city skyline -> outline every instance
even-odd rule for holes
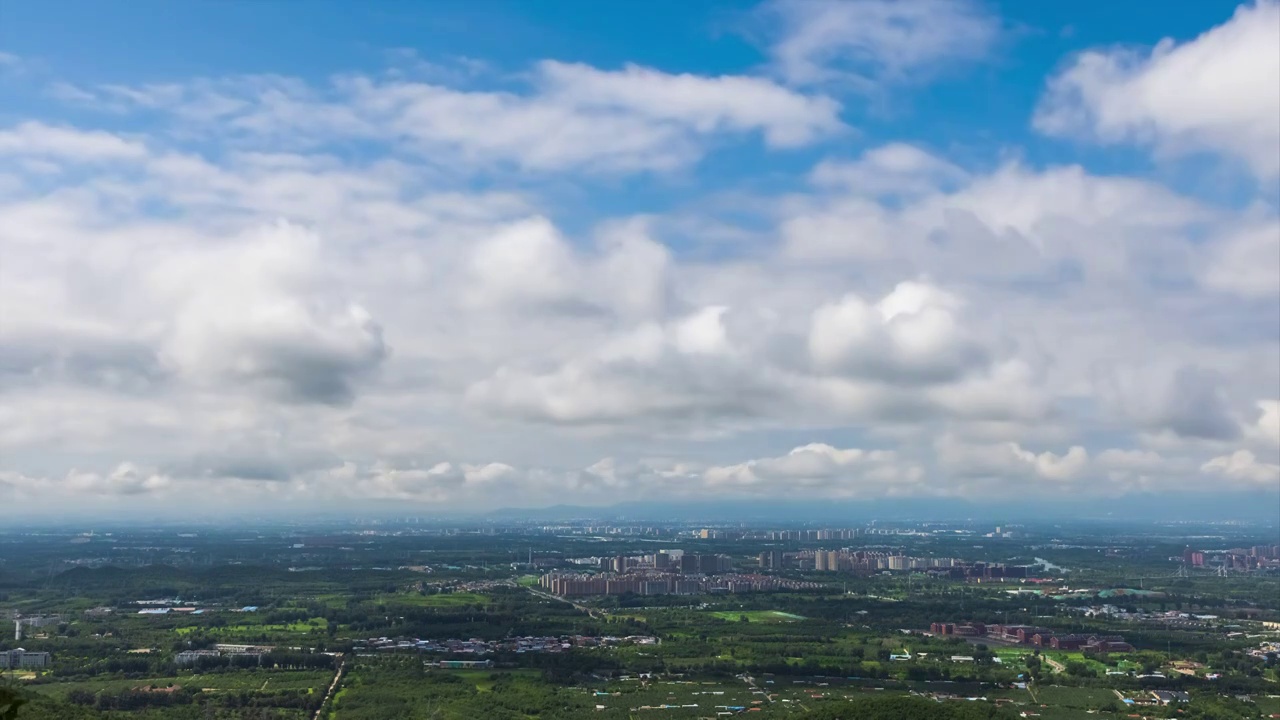
[[[1215,514],[1243,502],[1252,516],[1280,517],[1280,2],[1060,5],[966,1],[589,4],[321,4],[304,21],[291,3],[67,3],[6,6],[0,33],[0,413],[0,517],[328,511],[481,512],[562,505],[899,502],[1022,505],[1098,503],[1104,516],[1144,497]]]

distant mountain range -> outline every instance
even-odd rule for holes
[[[1221,520],[1280,521],[1280,496],[1275,493],[1222,493],[1195,495],[1168,495],[1152,493],[1119,498],[1043,499],[998,498],[990,501],[955,499],[784,500],[677,500],[670,502],[626,502],[608,506],[557,505],[539,508],[504,508],[477,516],[491,520],[578,520],[715,522],[760,521],[864,522],[874,520],[1027,522],[1037,520],[1126,520],[1217,521]]]
[[[673,499],[669,501],[631,501],[605,506],[558,505],[532,508],[504,508],[490,511],[467,510],[399,501],[368,500],[350,503],[340,509],[321,504],[258,508],[252,515],[224,510],[191,508],[181,514],[156,514],[140,508],[134,512],[103,514],[91,508],[30,508],[14,515],[0,511],[0,527],[73,525],[82,529],[156,525],[175,526],[202,524],[267,527],[275,523],[344,525],[382,519],[392,521],[414,516],[428,522],[460,523],[520,521],[551,523],[569,521],[598,521],[604,523],[723,523],[732,522],[783,523],[864,524],[870,521],[970,521],[993,524],[1012,524],[1045,521],[1186,521],[1193,522],[1248,521],[1280,525],[1280,493],[1269,491],[1186,494],[1137,494],[1114,498],[1080,497],[1004,496],[987,499],[913,498],[846,500],[742,499]]]

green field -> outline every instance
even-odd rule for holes
[[[1098,709],[1108,706],[1119,699],[1112,690],[1105,688],[1072,687],[1043,685],[1037,685],[1035,689],[1035,697],[1039,703],[1061,708]]]
[[[377,596],[376,602],[389,605],[401,604],[417,607],[443,608],[460,607],[471,605],[486,605],[491,602],[491,598],[486,595],[475,593],[458,593],[422,594],[416,593],[407,593],[385,594]]]
[[[521,678],[534,680],[540,675],[537,671],[520,669],[506,670],[482,669],[484,670],[433,670],[432,673],[445,674],[462,679],[474,685],[478,692],[490,692],[501,678],[516,679]]]
[[[327,629],[328,621],[324,618],[313,618],[305,622],[298,622],[286,624],[257,624],[247,623],[223,626],[213,626],[199,625],[176,628],[175,633],[179,635],[186,635],[199,632],[220,637],[268,634],[282,634],[303,635],[315,632],[322,632]]]
[[[749,622],[765,622],[769,623],[790,622],[806,619],[804,617],[790,613],[778,611],[767,611],[749,610],[747,611],[711,611],[709,614],[717,618],[728,621],[739,621],[745,616]]]
[[[31,689],[42,694],[61,699],[74,690],[118,692],[135,688],[154,686],[162,689],[173,685],[207,691],[307,690],[322,693],[334,677],[331,672],[247,670],[248,671],[199,674],[183,674],[173,677],[156,677],[140,679],[102,679],[91,681],[53,683],[32,685]]]

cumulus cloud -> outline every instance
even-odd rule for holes
[[[1100,396],[1108,407],[1151,432],[1170,432],[1181,438],[1213,440],[1232,440],[1240,435],[1240,426],[1231,411],[1224,389],[1224,379],[1219,373],[1198,366],[1162,367],[1119,367],[1101,371],[1098,379]]]
[[[1224,153],[1247,165],[1262,179],[1280,176],[1280,56],[1275,50],[1280,43],[1280,5],[1273,0],[1259,0],[1239,7],[1228,21],[1183,44],[1167,38],[1148,53],[1126,48],[1084,52],[1051,81],[1033,122],[1038,130],[1055,135],[1082,136],[1109,143],[1132,142],[1153,146],[1159,152],[1173,156],[1206,151]]]
[[[521,417],[573,424],[614,423],[659,418],[695,425],[728,417],[757,415],[771,403],[782,401],[782,387],[766,368],[759,368],[733,347],[724,325],[725,307],[707,307],[667,323],[647,323],[612,338],[590,352],[573,358],[553,370],[541,371],[517,365],[502,366],[490,377],[472,385],[466,393],[470,404],[496,414],[513,413]]]
[[[1244,433],[1248,438],[1265,446],[1280,447],[1280,399],[1261,400],[1256,403],[1259,416],[1255,422],[1245,424]]]
[[[68,489],[73,492],[84,492],[113,495],[138,495],[162,491],[171,485],[172,479],[155,471],[139,467],[131,463],[123,463],[107,474],[103,475],[91,472],[80,472],[72,469],[65,481]]]
[[[809,349],[814,362],[823,371],[886,379],[892,382],[931,383],[957,379],[967,370],[983,363],[986,355],[978,342],[961,327],[957,315],[960,303],[955,296],[923,282],[904,282],[872,306],[855,295],[847,295],[838,302],[820,307],[815,311],[809,335]]]
[[[775,493],[811,492],[816,490],[823,494],[847,497],[877,497],[920,493],[925,474],[923,468],[897,456],[893,451],[852,449],[838,449],[826,444],[816,443],[795,448],[784,456],[754,460],[734,465],[710,467],[701,474],[708,489],[761,489]]]
[[[333,403],[350,401],[354,379],[376,368],[388,353],[379,324],[358,304],[337,305],[305,285],[318,269],[319,238],[306,230],[286,223],[228,245],[176,258],[155,267],[151,280],[161,297],[171,297],[175,303],[173,322],[163,347],[164,356],[182,372],[204,379],[260,384],[290,400]]]
[[[1206,473],[1223,477],[1228,480],[1273,488],[1280,480],[1280,464],[1261,462],[1250,450],[1237,450],[1233,454],[1216,457],[1205,463],[1201,469]]]
[[[1239,229],[1211,247],[1209,260],[1203,272],[1203,281],[1210,289],[1251,298],[1273,298],[1280,294],[1280,221],[1275,218]]]
[[[788,204],[782,227],[788,256],[801,260],[895,260],[898,272],[911,268],[937,275],[958,274],[1003,280],[1012,277],[1033,277],[1043,282],[1062,282],[1061,278],[1113,279],[1120,275],[1193,276],[1191,233],[1214,218],[1212,211],[1153,182],[1126,177],[1094,175],[1075,165],[1036,170],[1011,162],[987,174],[968,174],[949,168],[949,163],[922,151],[893,145],[873,150],[852,163],[820,164],[811,177],[824,192],[815,198]],[[988,261],[992,253],[1000,255],[999,264]]]
[[[810,174],[811,181],[820,186],[846,188],[860,195],[879,196],[911,196],[925,194],[963,185],[970,175],[965,170],[918,147],[904,143],[892,143],[866,151],[860,159],[850,162],[826,160],[818,164]]]
[[[1083,446],[1073,446],[1060,455],[1050,451],[1038,453],[1025,449],[1017,443],[1006,443],[979,445],[960,442],[950,438],[943,438],[939,444],[938,453],[940,464],[948,471],[960,477],[997,478],[1018,480],[1025,479],[1054,482],[1066,482],[1080,477],[1085,471],[1089,463],[1089,454]]]
[[[1245,209],[1185,196],[1152,179],[990,158],[975,163],[895,141],[847,158],[833,151],[800,168],[785,163],[734,182],[687,172],[655,180],[653,172],[687,168],[715,149],[812,147],[847,130],[835,100],[753,75],[716,76],[543,62],[519,78],[344,75],[321,85],[287,77],[238,77],[58,90],[79,109],[76,125],[25,117],[1,130],[0,269],[0,488],[10,497],[170,502],[189,487],[230,508],[261,499],[350,505],[368,498],[474,508],[652,497],[978,495],[987,491],[1092,494],[1195,489],[1208,479],[1232,488],[1266,488],[1280,442],[1280,349],[1275,332],[1275,210],[1263,199]],[[796,16],[788,37],[819,33],[775,56],[796,84],[909,80],[958,55],[947,43],[914,54],[883,50],[894,34],[917,42],[940,32],[915,4],[869,2],[774,6]],[[805,24],[823,12],[856,32],[842,39]],[[974,6],[946,3],[936,9],[994,27]],[[858,26],[850,13],[895,27]]]
[[[503,480],[516,480],[518,474],[515,468],[502,463],[490,463],[479,465],[440,462],[428,467],[397,467],[385,462],[378,462],[363,471],[348,463],[333,472],[331,476],[352,483],[350,490],[356,495],[370,498],[445,501],[452,499],[479,486],[501,492]]]
[[[999,35],[1000,23],[977,3],[966,0],[952,2],[941,0],[778,0],[764,5],[761,13],[776,33],[769,48],[778,74],[788,82],[797,85],[843,82],[866,92],[881,83],[895,83],[933,74],[950,64],[983,58]]]

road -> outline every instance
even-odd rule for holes
[[[767,690],[759,687],[756,682],[754,677],[748,674],[744,674],[739,676],[747,685],[753,695],[758,693],[762,695],[769,704],[772,704],[774,701]]]
[[[1047,656],[1042,655],[1041,659],[1051,666],[1055,673],[1060,673],[1065,672],[1065,666],[1061,663]]]
[[[313,716],[313,720],[319,720],[336,692],[342,678],[345,668],[345,656],[340,663],[334,678],[329,687],[319,707]]]
[[[529,592],[534,595],[541,598],[553,601],[563,602],[569,604],[580,611],[586,613],[594,619],[598,619],[603,620],[607,619],[606,614],[598,609],[582,604],[530,587],[528,587]]]

